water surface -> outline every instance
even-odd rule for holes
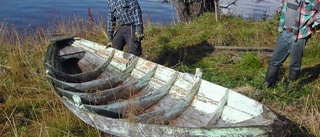
[[[46,25],[55,21],[70,19],[77,17],[89,18],[88,13],[88,7],[95,18],[101,17],[106,18],[107,10],[107,0],[49,0],[0,0],[0,21],[14,24],[18,27],[28,27],[33,26]],[[139,0],[140,5],[143,13],[144,20],[151,21],[155,24],[165,24],[173,22],[177,18],[173,8],[170,4],[164,4],[160,1],[156,0]]]
[[[101,18],[106,20],[107,8],[107,0],[38,0],[0,0],[0,22],[7,22],[15,25],[19,28],[24,27],[32,27],[50,24],[60,20],[73,19],[74,17],[89,18],[88,13],[88,9],[89,7],[94,18],[102,17]],[[220,5],[224,7],[233,2],[236,1],[235,5],[230,5],[227,9],[223,8],[221,13],[226,14],[230,13],[234,15],[238,15],[244,18],[272,18],[276,11],[279,5],[279,0],[221,0]],[[178,18],[176,13],[176,9],[169,3],[162,3],[162,0],[137,0],[140,4],[143,14],[143,18],[144,22],[150,22],[154,24],[158,24],[165,25],[177,22]]]
[[[231,14],[241,16],[245,19],[269,19],[273,18],[277,11],[280,3],[280,0],[222,0],[220,3],[220,5],[224,7],[228,6],[228,8],[223,8],[222,12],[224,13],[222,14]],[[236,3],[234,4],[230,4],[234,2]]]

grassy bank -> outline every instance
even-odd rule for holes
[[[312,135],[320,137],[320,85],[320,81],[318,77],[320,72],[319,44],[317,32],[310,40],[307,45],[303,61],[302,76],[294,85],[295,89],[289,92],[285,90],[285,83],[288,73],[288,59],[281,70],[280,81],[276,89],[266,89],[262,86],[267,66],[271,53],[213,49],[213,46],[227,46],[268,48],[273,48],[277,34],[278,19],[258,22],[244,21],[238,18],[230,17],[224,17],[217,23],[213,14],[206,14],[190,23],[177,24],[170,26],[156,26],[149,24],[145,24],[145,39],[143,43],[143,58],[147,59],[183,72],[193,73],[196,67],[203,70],[203,78],[207,80],[235,90],[262,102],[277,112],[297,123],[301,128],[305,128]],[[75,20],[63,21],[45,27],[33,29],[18,30],[10,24],[0,22],[0,123],[0,136],[85,136],[89,137],[98,136],[109,136],[95,129],[90,127],[77,118],[62,105],[55,97],[47,83],[44,76],[43,62],[51,35],[57,33],[71,33],[90,40],[105,44],[107,40],[101,28],[106,28],[103,21],[91,22],[85,19],[73,19]]]

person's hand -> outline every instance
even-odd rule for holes
[[[144,39],[144,35],[142,26],[136,26],[135,37],[136,37],[138,41],[140,41]]]
[[[108,39],[107,48],[112,47],[113,47],[113,38],[109,36]]]

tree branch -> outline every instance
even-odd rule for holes
[[[234,0],[234,1],[230,3],[226,6],[220,6],[220,8],[229,8],[229,6],[234,5],[236,5],[237,0]]]

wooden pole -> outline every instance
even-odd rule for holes
[[[217,23],[218,21],[218,11],[217,0],[214,0],[214,4],[215,12],[215,17]]]
[[[233,46],[213,46],[214,49],[221,50],[230,50],[245,51],[260,51],[269,52],[273,52],[273,48],[259,47],[249,47]]]

